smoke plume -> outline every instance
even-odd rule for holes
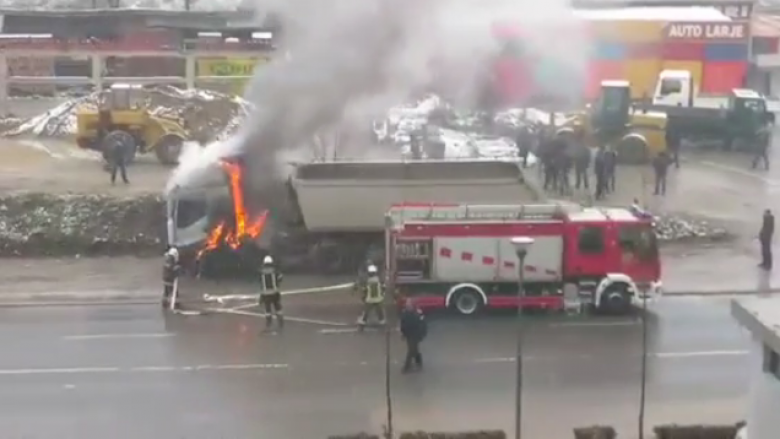
[[[292,158],[320,132],[336,129],[359,133],[370,125],[371,120],[382,117],[388,107],[408,100],[411,96],[432,88],[463,104],[474,103],[483,87],[483,81],[490,73],[490,60],[501,48],[491,29],[499,22],[521,27],[528,44],[537,51],[552,52],[562,64],[575,70],[584,66],[588,43],[549,31],[551,26],[562,28],[573,19],[566,0],[556,0],[541,3],[529,0],[257,0],[258,11],[274,11],[281,17],[284,33],[275,61],[258,69],[245,95],[257,107],[233,139],[199,148],[188,148],[167,187],[198,185],[199,176],[222,157],[242,154],[252,168],[251,175],[277,179],[284,176],[283,161]],[[358,135],[348,138],[360,144]]]

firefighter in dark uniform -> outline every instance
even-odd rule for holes
[[[375,313],[378,325],[384,325],[386,322],[384,310],[383,308],[385,295],[385,288],[379,277],[377,267],[370,264],[367,268],[366,277],[362,286],[362,297],[364,305],[363,312],[358,320],[358,325],[361,329],[367,324],[371,314]]]
[[[667,152],[662,150],[653,160],[652,164],[655,178],[655,186],[654,195],[665,195],[666,191],[666,184],[668,169],[672,162]]]
[[[770,129],[768,126],[761,129],[759,133],[757,133],[753,142],[754,154],[751,168],[757,170],[759,163],[763,163],[764,170],[769,170],[769,163],[768,154],[771,142],[771,136]]]
[[[164,255],[163,276],[163,282],[164,286],[162,302],[161,303],[163,308],[166,309],[170,308],[177,309],[178,307],[178,279],[181,271],[181,267],[179,261],[179,252],[175,247],[171,247]]]
[[[118,171],[122,179],[125,184],[130,184],[127,175],[127,162],[130,151],[127,151],[133,146],[119,141],[115,141],[105,147],[109,149],[107,155],[109,167],[111,184],[114,185],[116,181],[117,173]]]
[[[399,317],[400,323],[400,331],[407,345],[407,351],[402,372],[407,373],[412,370],[413,364],[420,371],[423,366],[423,359],[420,350],[420,344],[427,334],[427,323],[421,311],[417,309],[411,299],[407,299],[404,308]]]
[[[283,276],[276,268],[272,257],[269,255],[264,258],[261,270],[261,285],[260,300],[264,308],[266,323],[265,331],[270,330],[273,322],[274,315],[277,319],[279,329],[283,329],[284,325],[284,319],[282,310],[280,286],[283,278]]]

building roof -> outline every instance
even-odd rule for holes
[[[732,300],[731,312],[733,317],[743,326],[747,329],[761,342],[770,347],[776,352],[780,352],[780,297],[749,297],[751,298],[736,299]]]

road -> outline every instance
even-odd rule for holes
[[[0,360],[0,429],[5,437],[46,438],[183,438],[248,437],[323,438],[330,434],[379,429],[385,419],[383,336],[377,332],[358,334],[347,324],[354,316],[325,307],[289,306],[290,316],[325,320],[322,325],[292,321],[281,335],[259,335],[261,319],[251,316],[210,315],[164,317],[157,307],[140,305],[106,306],[0,308],[0,343],[5,348]],[[525,340],[525,426],[528,439],[571,436],[572,426],[605,423],[616,425],[629,439],[635,430],[639,396],[641,325],[634,320],[535,319],[528,322]],[[747,386],[747,337],[730,318],[727,298],[670,298],[656,305],[649,321],[648,426],[663,422],[731,422],[741,418]],[[513,319],[500,316],[476,321],[434,319],[425,346],[426,372],[401,376],[397,362],[392,365],[392,391],[397,429],[452,430],[482,428],[512,429],[515,341]],[[402,358],[401,342],[393,336],[393,360]]]

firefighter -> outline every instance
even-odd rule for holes
[[[358,320],[358,325],[362,328],[368,323],[371,313],[375,313],[378,325],[383,325],[386,323],[383,306],[385,294],[385,289],[383,284],[379,277],[377,267],[373,265],[368,265],[366,275],[362,288],[364,308],[363,312]]]
[[[666,182],[668,170],[671,163],[671,159],[666,151],[662,151],[654,158],[652,163],[655,179],[655,186],[654,195],[665,195],[666,189]]]
[[[758,266],[768,271],[772,269],[773,261],[771,244],[774,230],[774,217],[772,213],[769,209],[766,209],[763,215],[762,226],[759,233],[759,239],[761,250],[761,262]]]
[[[283,329],[284,325],[284,319],[282,310],[280,286],[283,276],[276,268],[272,257],[268,255],[264,258],[261,270],[261,285],[260,300],[264,308],[266,324],[265,330],[269,331],[272,325],[274,316],[276,317],[279,329]]]
[[[403,373],[407,373],[411,371],[413,364],[420,371],[423,366],[423,359],[419,349],[420,344],[427,334],[427,323],[421,311],[417,309],[411,299],[406,299],[404,309],[399,316],[400,324],[400,331],[407,345],[407,351],[403,368]]]
[[[176,247],[170,247],[164,255],[163,276],[163,283],[164,285],[163,296],[161,304],[164,309],[172,308],[177,310],[178,306],[178,279],[181,271],[181,267],[179,261],[179,253]]]

